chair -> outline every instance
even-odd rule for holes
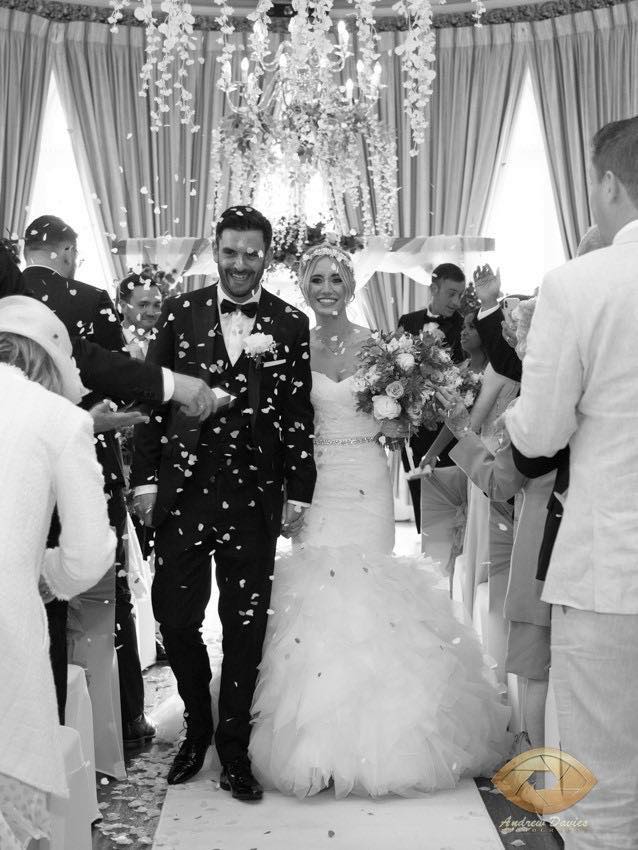
[[[61,725],[59,731],[65,766],[67,783],[69,790],[69,798],[52,797],[50,805],[51,821],[51,841],[41,839],[29,845],[30,850],[91,850],[92,846],[91,826],[95,816],[91,789],[95,790],[95,775],[90,770],[89,762],[84,759],[80,734],[77,730]]]
[[[100,815],[97,803],[97,793],[95,781],[95,749],[92,707],[85,676],[84,670],[77,665],[68,665],[68,681],[67,699],[65,713],[65,725],[77,731],[80,737],[83,760],[87,763],[89,775],[94,778],[90,787],[93,812],[92,821],[98,819]]]

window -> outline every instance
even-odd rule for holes
[[[541,283],[545,272],[564,263],[566,258],[561,238],[540,122],[529,72],[525,80],[513,127],[509,148],[501,165],[491,208],[488,213],[484,234],[496,238],[496,254],[500,266],[503,291],[512,294],[516,293],[531,294]]]
[[[78,233],[78,249],[81,262],[76,273],[78,279],[104,289],[111,289],[111,274],[104,244],[92,221],[91,214],[83,189],[55,76],[52,74],[45,113],[33,194],[27,216],[29,222],[42,215],[48,214],[60,217]]]

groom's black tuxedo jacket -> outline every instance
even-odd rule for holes
[[[397,324],[407,332],[415,335],[420,333],[426,324],[431,323],[437,324],[444,334],[452,358],[455,363],[460,363],[465,359],[460,340],[464,320],[461,314],[456,312],[450,317],[430,317],[425,309],[402,315]],[[441,428],[429,430],[422,428],[410,439],[414,460],[417,465],[434,441]],[[440,455],[439,465],[443,466],[451,464],[447,450]],[[409,470],[407,457],[403,451],[402,456],[405,470]]]
[[[267,354],[260,365],[243,352],[234,367],[229,363],[219,319],[217,285],[168,299],[157,324],[158,334],[150,345],[146,360],[203,379],[209,386],[225,388],[239,398],[234,407],[202,423],[181,413],[177,405],[167,404],[147,424],[136,427],[131,485],[158,484],[158,493],[152,523],[159,528],[178,501],[180,514],[198,510],[204,496],[191,483],[221,474],[231,483],[252,469],[257,478],[256,495],[271,533],[279,534],[284,490],[286,498],[310,504],[317,476],[313,456],[313,409],[310,401],[311,381],[309,350],[309,327],[307,318],[284,301],[262,290],[253,333],[271,334],[277,346],[275,355]]]
[[[130,358],[126,351],[120,323],[111,300],[105,291],[76,280],[67,280],[52,270],[38,266],[27,267],[23,274],[25,293],[41,301],[54,312],[66,327],[73,344],[73,351],[84,385],[93,391],[83,399],[81,406],[88,409],[106,396],[114,400],[143,400],[157,403],[163,399],[161,370],[156,367],[140,370],[139,362]],[[103,470],[106,491],[125,485],[119,441],[113,432],[107,432],[96,439],[96,453]]]

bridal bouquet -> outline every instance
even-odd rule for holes
[[[358,410],[371,415],[377,420],[392,419],[401,421],[413,430],[423,427],[433,430],[442,420],[442,408],[436,397],[437,390],[445,389],[457,392],[462,381],[460,372],[453,363],[445,345],[445,337],[436,324],[432,323],[425,326],[418,336],[401,331],[390,333],[375,332],[363,345],[359,354],[361,365],[353,377]]]

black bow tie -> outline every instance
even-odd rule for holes
[[[246,316],[250,318],[255,318],[257,313],[258,306],[257,302],[251,302],[243,304],[234,303],[227,299],[223,299],[221,302],[221,310],[223,314],[232,313],[239,310],[241,312]]]

